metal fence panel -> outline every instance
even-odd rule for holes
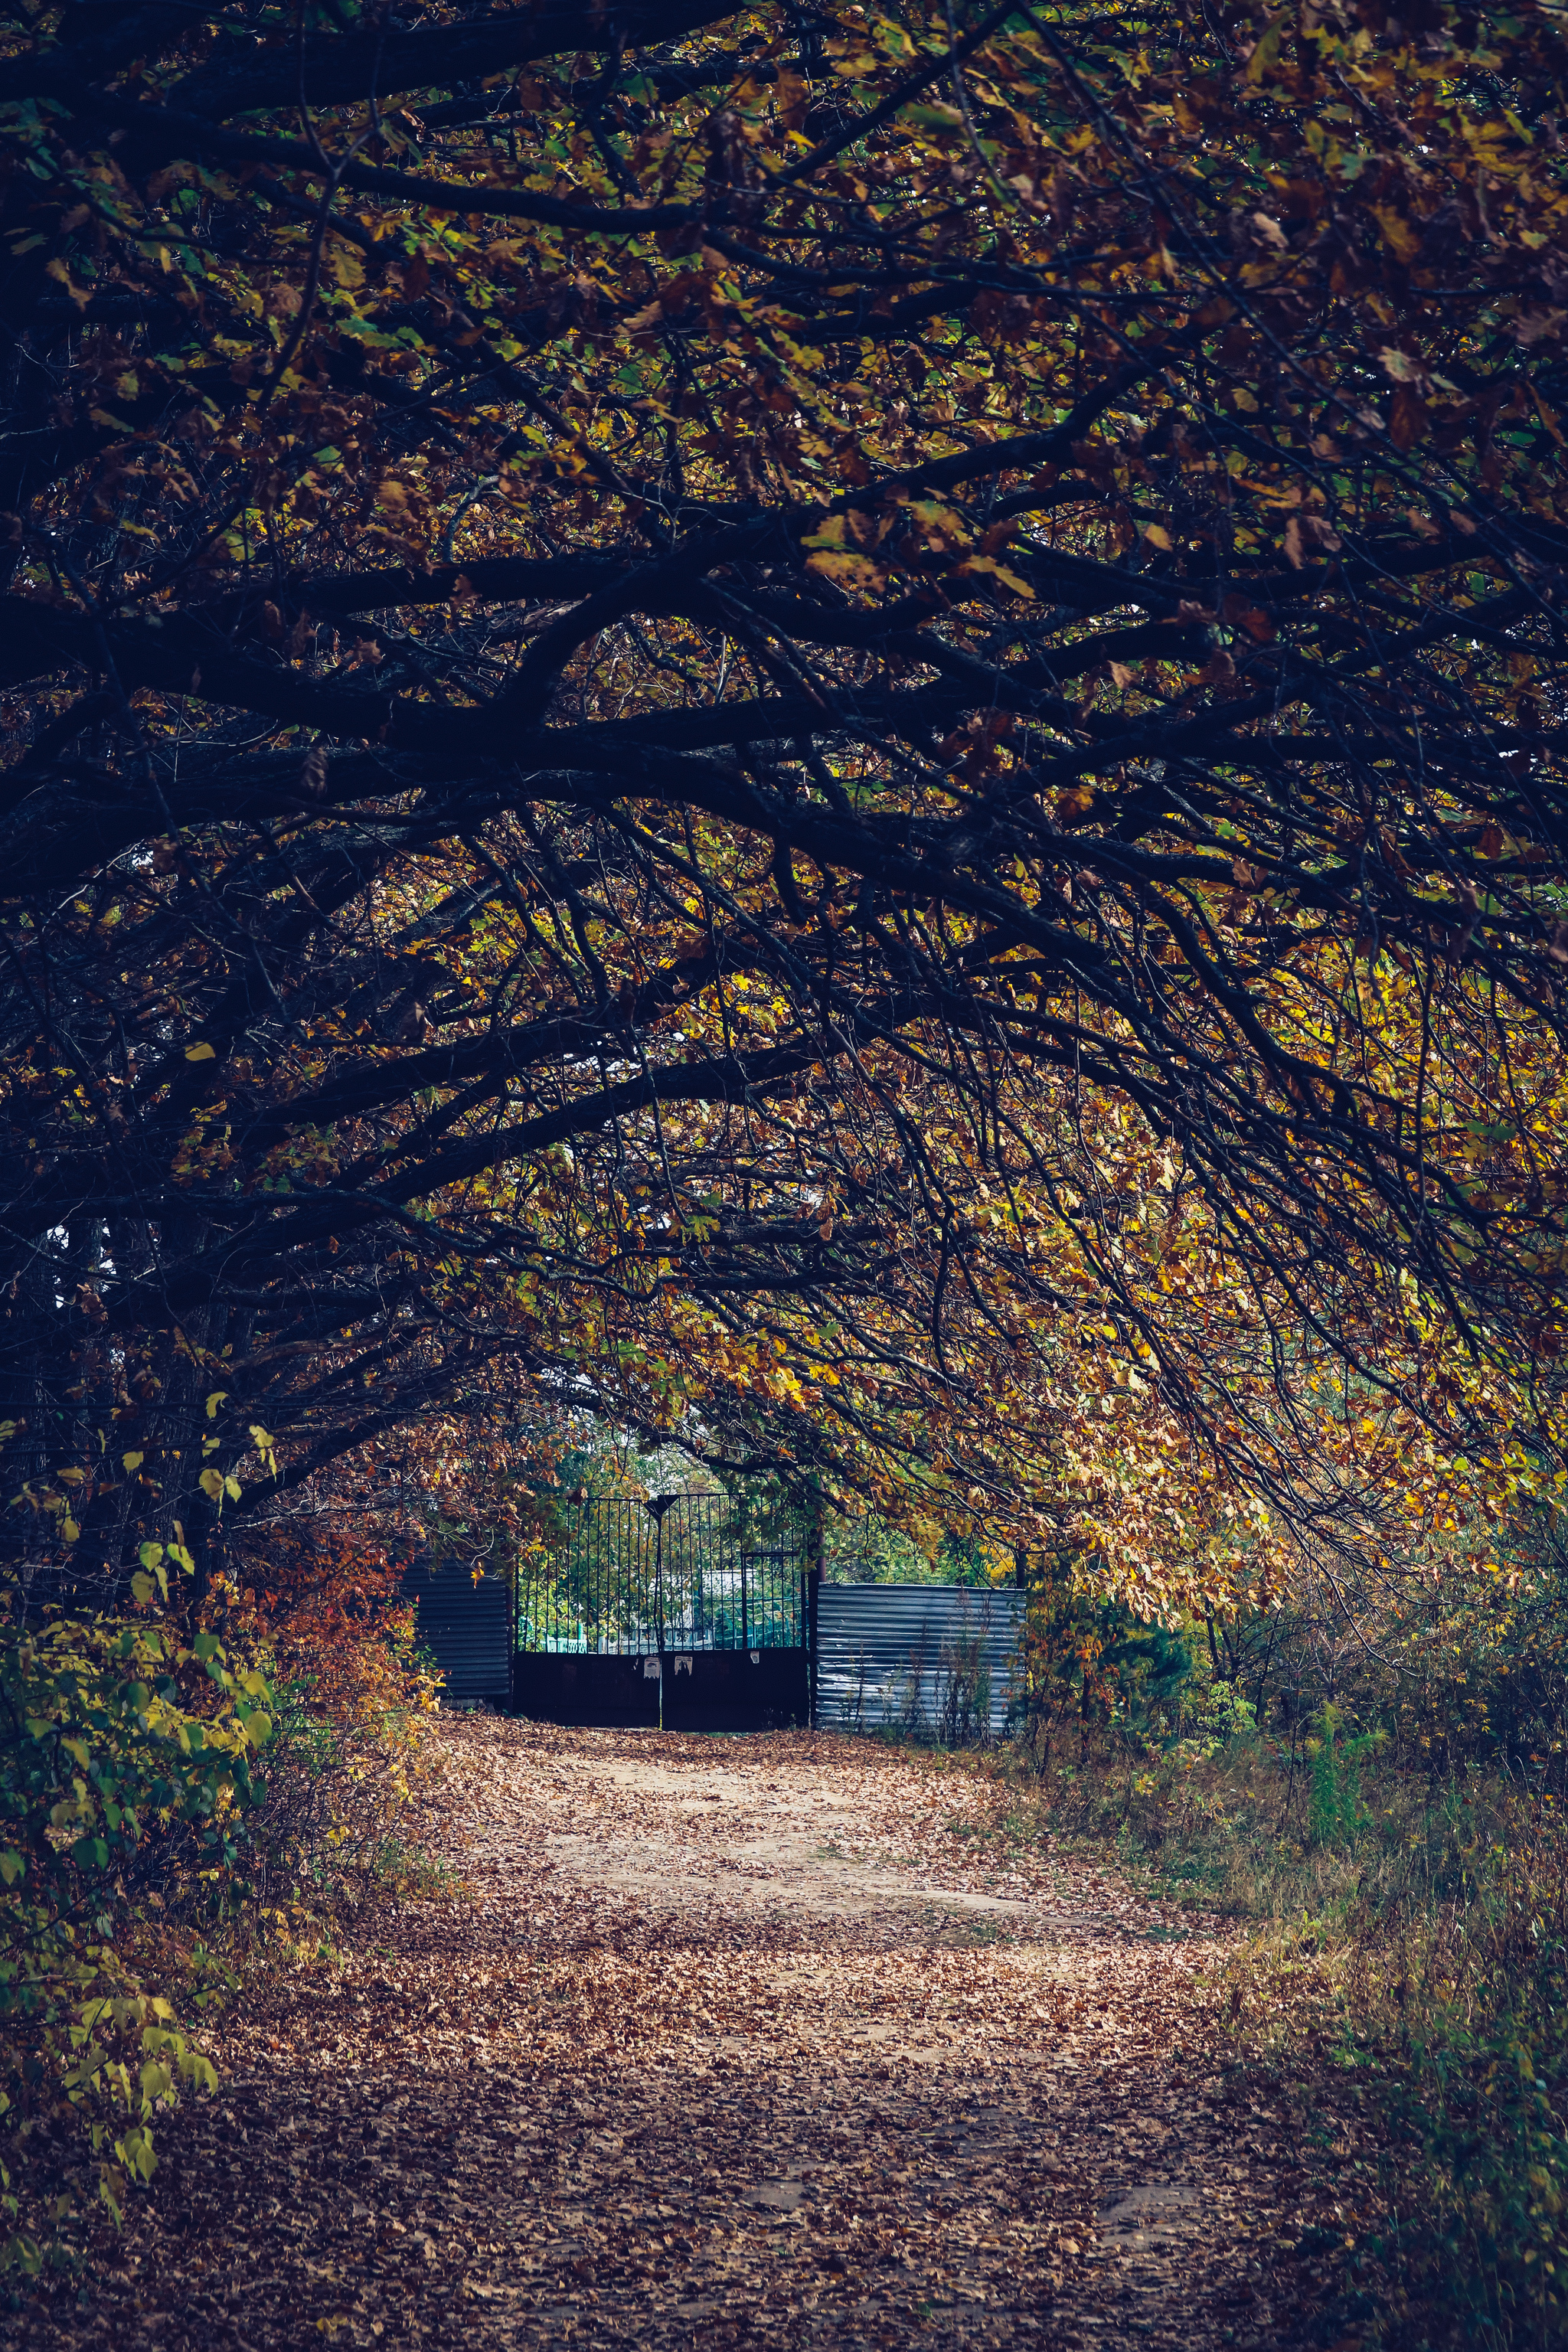
[[[418,1601],[416,1641],[433,1654],[443,1672],[447,1697],[507,1702],[510,1696],[512,1648],[512,1595],[509,1579],[488,1574],[476,1585],[466,1562],[455,1561],[433,1570],[426,1563],[411,1567],[403,1578],[403,1596]]]
[[[817,1592],[816,1725],[822,1728],[868,1729],[891,1726],[958,1740],[984,1730],[999,1737],[1021,1673],[1026,1595],[1014,1589],[982,1590],[912,1584],[823,1584]]]

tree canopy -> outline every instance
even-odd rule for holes
[[[468,7],[14,5],[0,40],[5,267],[3,1027],[12,1178],[0,1247],[11,1544],[28,1568],[118,1585],[150,1544],[195,1562],[259,1497],[444,1414],[496,1423],[590,1409],[826,1491],[934,1492],[1021,1543],[1067,1524],[1134,1597],[1268,1588],[1293,1547],[1492,1550],[1495,1517],[1562,1479],[1564,1222],[1563,330],[1568,321],[1563,41],[1552,9],[1032,5]]]

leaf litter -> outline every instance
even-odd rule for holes
[[[1315,2279],[1294,2263],[1310,2200],[1290,2127],[1218,2055],[1209,1981],[1226,1951],[1217,1923],[1137,1894],[1112,1870],[1043,1840],[1006,1846],[1004,1792],[975,1774],[859,1739],[800,1732],[730,1739],[586,1730],[451,1716],[426,1837],[457,1873],[448,1892],[360,1914],[350,1943],[248,1990],[211,2042],[223,2088],[165,2123],[155,2189],[105,2241],[85,2289],[48,2285],[0,2325],[0,2343],[247,2352],[302,2345],[895,2346],[1272,2346],[1300,2339]]]

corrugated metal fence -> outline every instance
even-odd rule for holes
[[[986,1732],[1000,1737],[1020,1675],[1026,1595],[1010,1588],[984,1591],[918,1584],[823,1583],[817,1591],[816,1616],[816,1721],[818,1727],[857,1730],[896,1727],[957,1744]]]
[[[484,1700],[505,1706],[510,1703],[513,1649],[513,1597],[510,1578],[489,1573],[475,1583],[467,1561],[454,1560],[432,1570],[426,1562],[409,1567],[402,1581],[403,1596],[418,1601],[416,1641],[432,1654],[444,1674],[447,1698],[462,1701]]]

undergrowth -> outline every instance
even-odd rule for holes
[[[1400,1764],[1382,1726],[1352,1728],[1343,1709],[1328,1705],[1284,1740],[1246,1726],[1164,1742],[1103,1730],[1069,1762],[1046,1761],[1026,1736],[988,1761],[1007,1790],[989,1832],[1005,1843],[1036,1838],[1115,1853],[1150,1893],[1218,1916],[1242,1932],[1215,1990],[1214,2013],[1238,2063],[1285,2074],[1297,2085],[1302,2160],[1334,2137],[1312,2120],[1355,2099],[1370,2119],[1374,2167],[1339,2247],[1346,2268],[1339,2310],[1354,2309],[1363,2352],[1438,2352],[1465,2344],[1503,2352],[1561,2345],[1568,2334],[1568,1826],[1541,1774],[1451,1762],[1440,1773]]]
[[[127,1616],[55,1620],[31,1631],[0,1622],[0,2272],[80,2271],[103,2213],[120,2221],[127,2197],[153,2179],[164,2131],[182,2101],[215,2089],[217,2075],[201,2042],[226,2006],[268,1974],[317,1950],[369,1903],[446,1892],[448,1876],[418,1851],[414,1806],[427,1759],[428,1677],[413,1675],[390,1694],[377,1685],[362,1706],[325,1711],[308,1672],[283,1675],[266,1651],[239,1649],[202,1630],[190,1638],[149,1607]]]

